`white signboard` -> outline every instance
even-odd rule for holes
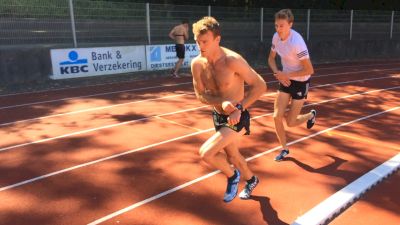
[[[58,79],[89,76],[100,75],[123,73],[142,71],[146,70],[146,65],[145,46],[123,46],[119,47],[89,48],[63,49],[51,49],[51,56],[53,72],[52,79]]]
[[[161,70],[173,68],[178,59],[176,55],[175,44],[168,45],[150,45],[146,46],[147,58],[147,70]],[[198,46],[195,44],[185,44],[185,58],[182,67],[189,67],[192,59],[196,57],[199,53]]]

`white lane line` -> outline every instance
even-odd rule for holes
[[[194,93],[195,92],[190,92],[186,94],[181,94],[166,96],[158,98],[142,100],[118,104],[110,105],[99,107],[85,109],[83,110],[73,111],[65,113],[56,114],[45,116],[28,119],[11,122],[4,123],[0,124],[0,128],[2,126],[6,126],[13,125],[25,122],[29,122],[50,118],[61,116],[76,114],[80,113],[93,111],[111,108],[121,106],[132,104],[139,103],[156,100],[172,98],[178,97],[186,95],[193,95]],[[356,80],[326,84],[321,85],[313,86],[309,89],[313,88],[342,84],[357,82],[362,81],[366,81],[380,79],[392,78],[399,77],[400,75],[389,75],[389,76],[370,78],[366,79]],[[271,82],[266,82],[269,83],[276,83],[279,81],[269,81]],[[338,74],[330,74],[325,76],[331,76],[336,75]],[[320,76],[324,76],[326,75],[322,75]]]
[[[36,94],[47,92],[57,91],[70,90],[86,88],[89,88],[101,86],[107,86],[115,84],[134,83],[135,81],[136,80],[131,80],[129,81],[119,81],[101,84],[97,84],[84,86],[80,87],[71,87],[59,88],[44,90],[17,93],[13,94],[8,94],[0,95],[0,99],[2,97],[6,97],[19,95]],[[395,65],[396,65],[400,63],[400,62],[389,62],[391,63],[386,63],[366,64],[355,65],[343,66],[335,66],[325,67],[319,68],[318,66],[314,68],[317,71],[325,69],[345,68],[358,67],[382,66]],[[258,68],[261,69],[269,69],[267,68]],[[142,81],[144,80],[140,80],[138,81]],[[324,64],[319,64],[322,65]],[[182,84],[177,84],[180,85]]]
[[[310,78],[317,78],[321,77],[334,76],[350,74],[359,73],[368,72],[366,73],[371,72],[375,72],[392,71],[397,71],[400,69],[381,69],[383,70],[370,71],[372,70],[360,71],[343,72],[327,74],[315,76],[314,75]]]
[[[45,142],[64,138],[72,136],[79,135],[91,132],[115,127],[125,125],[142,121],[148,120],[157,116],[166,116],[195,110],[208,107],[210,106],[206,105],[194,108],[183,110],[157,115],[129,121],[125,121],[125,122],[108,125],[103,126],[95,128],[84,130],[79,131],[58,136],[54,137],[37,140],[35,141],[27,142],[20,144],[0,148],[0,152],[9,150],[34,144],[42,143]],[[363,94],[372,93],[378,91],[397,89],[399,87],[393,87],[391,88],[379,89],[365,92],[346,96],[338,98],[335,98],[334,100],[342,98],[347,98]],[[273,95],[277,93],[267,93],[265,96]],[[365,80],[364,78],[363,80],[358,80],[352,82],[357,82]],[[333,100],[331,99],[332,100],[326,100],[322,102],[328,102]],[[390,77],[383,77],[382,79],[388,78],[392,78]],[[335,85],[335,83],[333,83],[329,85]],[[318,86],[310,88],[310,89],[318,87]],[[319,104],[317,103],[312,103],[315,104]]]
[[[148,87],[140,88],[128,89],[110,92],[106,92],[94,94],[71,97],[59,99],[50,100],[35,102],[20,104],[16,105],[12,105],[0,107],[0,110],[4,109],[8,109],[26,106],[36,105],[46,103],[51,103],[55,102],[71,100],[85,98],[99,96],[121,93],[125,92],[129,92],[145,90],[160,88],[171,87],[183,85],[188,84],[192,84],[192,82],[185,82],[187,83],[170,84]]]
[[[132,210],[172,193],[187,187],[210,177],[221,172],[218,170],[183,184],[163,192],[141,201],[103,217],[88,224],[89,225],[94,225],[99,224],[117,216]],[[299,142],[306,140],[324,133],[341,127],[349,125],[356,122],[360,121],[389,112],[399,109],[400,107],[395,107],[390,109],[359,118],[336,126],[325,129],[311,135],[309,135],[291,142],[286,145],[292,145]],[[276,147],[266,151],[253,156],[246,159],[248,161],[258,158],[264,155],[272,152],[277,150],[281,148],[281,146]],[[308,225],[308,223],[304,223]]]
[[[77,135],[85,134],[91,132],[100,130],[129,124],[138,122],[143,121],[149,120],[156,117],[157,116],[164,116],[181,113],[195,110],[203,108],[208,107],[207,104],[206,106],[202,106],[200,107],[183,110],[168,113],[146,117],[139,119],[124,122],[115,124],[107,125],[95,128],[80,131],[66,134],[54,137],[42,139],[36,141],[28,142],[16,145],[0,148],[0,152],[20,147],[27,146],[32,144],[36,144],[54,140],[60,139]]]
[[[362,81],[367,81],[383,79],[388,78],[395,78],[400,77],[400,75],[388,75],[390,76],[381,77],[377,77],[365,79],[359,80]],[[321,87],[330,86],[333,84],[337,85],[342,84],[354,83],[354,81],[344,81],[346,82],[341,82],[326,84],[321,85],[313,86],[313,88]]]
[[[145,150],[149,148],[158,146],[167,143],[185,138],[212,131],[215,128],[210,128],[205,130],[192,133],[186,135],[171,139],[156,143],[138,148],[130,150],[103,158],[75,166],[71,167],[58,171],[27,180],[11,185],[0,188],[0,192],[6,190],[10,189],[26,184],[30,183],[63,173],[80,168],[84,167],[111,159],[121,156],[140,151]],[[274,113],[269,113],[261,115],[251,118],[253,120],[272,115]],[[332,101],[344,98],[348,98],[345,96],[333,99],[322,101],[325,102]],[[400,87],[394,87],[385,89],[378,90],[374,90],[373,92],[386,90],[400,88]],[[368,93],[366,92],[353,95],[351,96],[363,95]],[[303,106],[306,107],[312,105],[316,105],[320,103],[314,103]],[[294,140],[293,143],[297,143]]]
[[[114,85],[115,84],[133,83],[136,81],[134,80],[130,80],[132,81],[127,81],[113,82],[100,84],[90,85],[78,87],[69,87],[53,89],[44,90],[28,92],[23,92],[19,93],[9,94],[0,95],[0,97],[6,97],[19,95],[32,94],[36,94],[40,93],[56,91],[69,90],[87,88],[102,86]],[[362,65],[364,64],[358,65],[340,66],[324,67],[320,68],[316,67],[316,71],[318,71],[322,69],[331,69],[340,68],[363,67],[380,66],[393,65],[400,64],[397,62],[393,62],[389,63],[384,63],[370,64]],[[267,68],[259,68],[262,69],[269,69]],[[140,80],[138,81],[142,81],[144,80]]]
[[[192,130],[201,131],[203,130],[195,127],[185,125],[181,123],[179,123],[175,121],[167,119],[157,116],[154,117],[161,120],[162,120],[166,122],[180,126],[191,129]]]
[[[396,87],[387,88],[383,89],[378,89],[365,92],[354,94],[349,95],[335,98],[321,101],[319,102],[305,104],[303,107],[307,107],[317,105],[323,104],[328,102],[335,101],[340,99],[344,99],[351,98],[356,96],[369,94],[371,93],[385,91],[389,90],[400,89],[400,86],[396,86]],[[264,114],[257,116],[252,117],[252,119],[256,119],[270,115],[272,113],[266,113],[268,114]],[[286,109],[287,112],[290,109]]]
[[[56,114],[28,119],[15,121],[13,122],[9,122],[0,124],[0,126],[4,126],[13,125],[25,122],[30,122],[38,120],[46,119],[56,117],[69,115],[87,112],[112,108],[114,107],[125,106],[130,104],[134,104],[146,102],[150,101],[166,99],[188,95],[190,94],[179,94],[175,95],[170,95],[162,97],[149,99],[140,100],[117,104],[103,106],[99,107],[89,108],[81,110],[73,111],[64,113]],[[192,94],[194,93],[189,93]]]
[[[0,128],[2,126],[6,126],[13,125],[26,122],[30,122],[38,120],[46,119],[55,117],[75,114],[93,111],[107,109],[115,107],[124,106],[126,105],[139,103],[151,101],[178,97],[188,95],[194,95],[194,92],[190,92],[186,94],[182,94],[172,95],[156,98],[142,100],[123,103],[104,106],[91,108],[80,110],[63,113],[58,114],[54,114],[46,116],[38,117],[29,119],[21,120],[10,122],[0,124]],[[328,84],[313,86],[310,88],[315,88],[320,87],[329,86],[333,84],[343,84],[356,82],[361,81],[366,81],[379,79],[392,78],[399,77],[400,75],[388,75],[390,76],[380,77],[370,78],[366,79],[341,82]],[[327,74],[329,75],[325,75],[315,76],[317,77],[330,76],[339,75],[337,74]],[[266,83],[272,83],[276,83],[279,81],[271,81]]]
[[[362,67],[379,66],[390,65],[394,65],[392,64],[396,65],[400,63],[398,62],[393,62],[389,63],[377,64],[356,65],[340,66],[323,67],[321,67],[323,68],[319,67],[314,68],[317,70],[323,69],[327,69],[344,68],[348,68],[357,67],[355,68]]]
[[[396,86],[396,87],[387,88],[383,89],[378,89],[365,92],[344,96],[337,98],[332,99],[324,100],[320,102],[311,103],[304,106],[308,106],[317,105],[329,102],[334,101],[338,99],[344,99],[351,98],[355,96],[363,95],[372,93],[377,92],[389,90],[393,90],[398,89],[400,88],[400,86]]]
[[[80,89],[96,87],[102,86],[106,86],[118,84],[134,83],[137,81],[145,81],[143,80],[131,80],[129,81],[119,81],[107,83],[91,85],[82,86],[78,87],[69,87],[53,89],[42,90],[29,92],[25,92],[9,94],[0,95],[0,99],[2,97],[7,97],[20,95],[37,94],[49,92],[61,91],[68,90],[74,91],[72,90],[76,89]],[[165,84],[164,85],[157,86],[150,86],[150,88],[165,87],[163,86],[165,85],[168,86],[171,84]],[[175,85],[183,85],[188,83],[178,83],[176,84],[172,84]]]
[[[117,154],[112,155],[107,157],[81,164],[61,170],[50,173],[27,180],[7,186],[0,188],[0,192],[21,186],[27,184],[47,178],[60,174],[74,170],[101,162],[112,159],[132,153],[144,150],[149,148],[154,147],[171,142],[193,136],[203,133],[205,133],[213,130],[215,128],[210,128],[210,129],[192,133],[175,138],[160,142],[134,149],[124,152]]]
[[[89,95],[87,95],[72,97],[59,99],[49,100],[44,101],[27,103],[15,105],[12,105],[0,107],[0,110],[4,109],[8,109],[26,106],[36,105],[45,103],[49,103],[62,101],[78,99],[90,97],[106,95],[119,93],[128,92],[134,91],[151,89],[167,87],[177,86],[189,84],[192,84],[192,82],[185,82],[187,83],[182,83],[166,85],[155,86],[142,88],[132,89],[123,90],[111,92],[107,92]],[[365,72],[373,72],[392,71],[396,71],[400,69],[396,68],[393,68],[391,69],[378,69],[371,71],[372,70],[356,71],[345,72],[330,74],[318,75],[314,75],[313,78],[331,76],[337,75],[354,74]],[[272,81],[271,83],[278,82],[276,81]]]
[[[365,174],[342,189],[329,197],[295,220],[291,225],[317,225],[324,224],[329,220],[335,217],[344,209],[351,204],[368,190],[395,171],[400,167],[400,153],[399,153],[393,157],[374,169]]]

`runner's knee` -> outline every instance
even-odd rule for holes
[[[212,157],[213,154],[212,153],[211,148],[207,145],[203,145],[199,150],[199,154],[201,158],[205,161],[207,161],[208,158]]]

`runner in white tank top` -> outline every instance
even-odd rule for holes
[[[277,161],[283,160],[285,156],[289,154],[287,146],[286,133],[282,119],[285,119],[288,127],[292,127],[297,126],[307,121],[307,128],[311,128],[315,124],[316,112],[313,108],[308,114],[299,115],[303,106],[304,102],[307,97],[310,81],[310,77],[314,72],[310,59],[307,47],[302,37],[299,33],[292,29],[294,18],[290,9],[283,9],[275,14],[275,24],[276,32],[273,36],[271,50],[268,59],[268,63],[276,78],[279,82],[279,89],[274,105],[274,119],[276,134],[283,149],[275,159]],[[279,70],[276,63],[276,53],[280,56],[283,69]],[[285,113],[290,102],[290,108],[286,115]]]

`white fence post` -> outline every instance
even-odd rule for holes
[[[260,13],[260,41],[263,42],[263,25],[264,27],[263,23],[264,19],[264,15],[263,11],[264,12],[263,8],[261,8]]]
[[[75,23],[73,7],[73,0],[69,0],[70,16],[71,22],[72,34],[73,38],[74,48],[77,48],[77,43],[76,32]]]
[[[146,18],[147,30],[148,42],[149,46],[151,43],[151,39],[150,24],[150,10],[149,3],[146,3]]]
[[[393,31],[394,17],[394,11],[392,11],[391,20],[390,36],[390,39],[392,39],[393,35]]]
[[[310,32],[310,11],[312,10],[308,9],[307,14],[307,42],[309,40]]]
[[[351,10],[350,26],[350,40],[352,40],[352,34],[353,20],[353,10]]]

